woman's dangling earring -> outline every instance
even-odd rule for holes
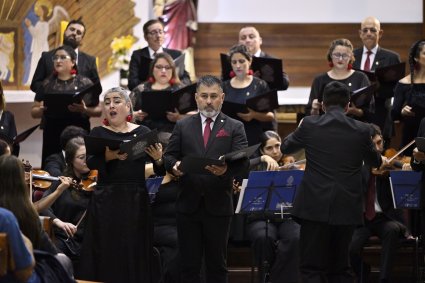
[[[329,67],[331,68],[335,67],[334,66],[333,62],[329,61],[331,62],[328,62]]]
[[[234,70],[230,71],[229,75],[231,79],[232,78],[236,76],[236,75],[234,71],[232,71]]]
[[[249,75],[253,75],[254,73],[252,69],[249,69],[248,73],[246,74]]]
[[[102,120],[103,125],[108,126],[110,125],[108,120],[105,118],[104,118],[103,122]]]
[[[127,122],[131,122],[133,118],[132,114],[128,114],[130,115],[127,115],[126,120]]]
[[[155,78],[153,77],[149,77],[148,80],[148,82],[152,84],[155,83]]]
[[[77,74],[77,70],[73,68],[73,69],[70,70],[70,73],[74,78]]]
[[[353,67],[353,66],[350,62],[347,67],[347,70],[351,70]]]
[[[176,82],[177,81],[173,78],[172,77],[169,81],[170,86],[171,85],[174,85]]]

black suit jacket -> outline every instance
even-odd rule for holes
[[[54,71],[54,67],[52,59],[55,50],[52,50],[47,52],[43,52],[39,61],[33,77],[32,82],[30,87],[33,92],[37,93],[39,89],[42,85],[43,81],[51,75]],[[78,55],[78,62],[77,66],[79,74],[90,79],[94,84],[100,82],[97,68],[96,63],[96,58],[83,52],[79,50]],[[102,91],[100,84],[95,94],[100,95]]]
[[[341,107],[332,106],[325,114],[305,117],[300,126],[282,142],[281,152],[288,153],[304,148],[306,153],[306,166],[304,176],[296,194],[294,202],[293,214],[299,218],[308,220],[328,223],[334,225],[357,225],[363,223],[362,179],[361,170],[363,162],[369,163],[376,167],[380,165],[381,159],[380,155],[374,148],[370,134],[370,128],[365,124],[346,116]]]
[[[379,47],[376,54],[375,58],[371,65],[371,71],[375,71],[378,68],[397,64],[401,62],[399,54],[390,50]],[[394,96],[393,89],[396,84],[392,83],[390,84],[384,84],[380,85],[377,92],[379,97],[387,98]],[[363,47],[354,50],[353,55],[354,53],[355,60],[353,64],[353,69],[361,70],[361,64],[363,53]]]
[[[43,169],[48,172],[51,176],[56,176],[54,177],[62,176],[66,167],[66,163],[63,152],[59,152],[59,153],[52,154],[47,157],[45,161],[44,167]]]
[[[171,137],[165,153],[165,164],[167,171],[171,172],[175,163],[187,156],[201,157],[218,159],[221,155],[247,147],[247,141],[243,125],[240,121],[235,120],[221,113],[216,118],[206,149],[203,142],[201,119],[200,114],[193,115],[177,122]],[[227,163],[228,167],[227,171],[223,176],[192,174],[186,173],[179,180],[179,193],[176,206],[177,212],[189,214],[194,212],[198,209],[203,196],[206,210],[212,215],[227,216],[233,215],[232,184],[233,176],[245,174],[249,166],[249,160],[245,158],[237,162]],[[218,137],[216,136],[219,130],[223,130],[228,135]]]
[[[129,71],[128,86],[130,90],[134,89],[135,87],[144,82],[148,79],[149,71],[149,66],[144,66],[142,61],[142,57],[151,59],[148,47],[146,47],[141,49],[135,50],[132,54],[129,67]],[[167,53],[174,59],[175,59],[182,55],[182,52],[178,50],[163,48],[163,51]],[[185,72],[184,76],[180,79],[183,84],[187,84],[187,80],[188,78],[190,83],[189,73]]]

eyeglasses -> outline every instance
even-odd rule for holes
[[[172,67],[168,65],[162,66],[164,65],[155,65],[154,67],[159,70],[163,70],[163,69],[167,70],[167,71],[172,69]]]
[[[52,57],[52,60],[55,61],[64,61],[68,59],[71,59],[71,56],[67,55],[56,55]]]
[[[364,28],[360,31],[362,31],[362,33],[367,33],[369,31],[372,33],[376,33],[379,31],[375,28]]]
[[[164,31],[159,29],[158,30],[154,30],[147,32],[147,34],[152,36],[159,35],[163,35],[164,33]]]
[[[350,58],[352,56],[349,54],[333,53],[332,56],[333,59],[338,59],[343,58],[341,59],[346,60]]]

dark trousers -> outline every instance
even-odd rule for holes
[[[381,213],[376,215],[376,217],[370,221],[366,221],[364,226],[357,228],[354,232],[350,246],[350,258],[353,269],[357,276],[360,276],[361,271],[361,267],[363,263],[361,259],[361,252],[363,247],[371,236],[378,236],[382,243],[382,247],[380,261],[380,280],[389,280],[391,277],[391,273],[393,266],[393,262],[396,250],[398,248],[400,239],[403,235],[405,231],[405,227],[400,223],[385,216],[385,215]]]
[[[314,283],[327,282],[331,283],[348,282],[353,283],[354,279],[350,272],[349,257],[349,246],[353,233],[354,227],[349,225],[331,225],[327,223],[305,220],[301,220],[300,241],[300,270],[303,283]]]
[[[227,245],[231,220],[231,216],[215,216],[206,212],[204,204],[201,204],[200,208],[194,214],[186,214],[178,213],[177,218],[178,240],[180,257],[181,283],[201,283],[200,276],[203,256],[205,263],[205,283],[228,283],[227,272]]]
[[[267,223],[267,237],[266,234],[266,221],[262,220],[255,221],[249,224],[247,228],[247,233],[252,245],[255,261],[259,271],[258,281],[263,283],[264,273],[264,263],[266,260],[269,265],[270,277],[271,282],[276,283],[283,283],[298,282],[299,278],[299,232],[300,228],[298,224],[291,219],[285,219],[278,223]]]

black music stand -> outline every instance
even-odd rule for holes
[[[266,224],[265,228],[266,238],[268,238],[268,224],[270,221],[271,215],[280,215],[281,219],[286,214],[290,214],[289,210],[292,206],[296,190],[302,179],[304,171],[300,170],[288,170],[286,171],[251,171],[245,188],[243,185],[240,195],[236,212],[237,213],[244,213],[248,214],[257,213],[263,216],[266,220]],[[263,263],[264,272],[263,283],[269,283],[270,271],[270,266],[266,259]]]
[[[421,181],[422,173],[423,172],[395,170],[390,172],[390,182],[394,208],[397,209],[420,209],[421,189],[422,185]]]

